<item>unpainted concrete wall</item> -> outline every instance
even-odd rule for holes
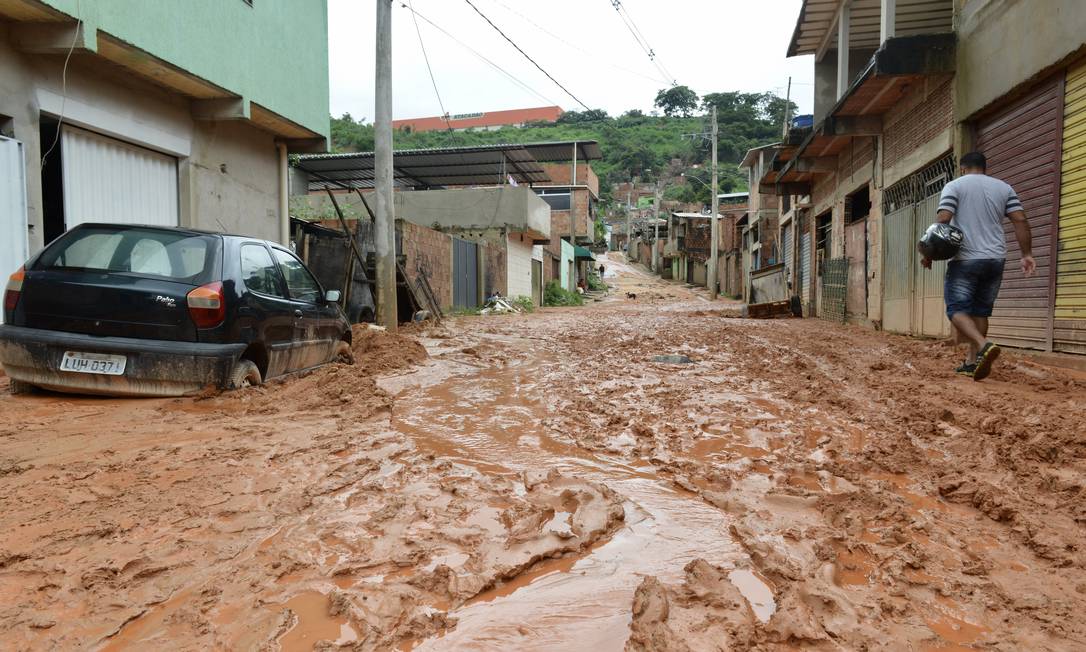
[[[549,238],[551,231],[550,207],[528,187],[499,186],[491,188],[480,188],[395,192],[394,197],[395,217],[425,226],[474,230],[505,228],[512,232],[530,231]]]
[[[1043,70],[1082,50],[1086,31],[1086,5],[1080,0],[965,0],[959,10],[958,23],[957,73],[958,78],[955,112],[957,121],[966,120],[1020,85],[1034,78]]]

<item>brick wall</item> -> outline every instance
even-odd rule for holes
[[[452,305],[453,290],[452,283],[452,238],[447,234],[398,219],[397,224],[402,234],[402,249],[404,257],[404,269],[413,287],[420,270],[424,271],[442,310],[449,310]]]
[[[883,170],[889,169],[905,157],[953,125],[953,76],[940,79],[927,80],[884,116],[883,139]]]
[[[844,180],[872,166],[875,156],[875,137],[869,138],[853,138],[850,142],[838,155],[838,170],[837,177]],[[850,192],[854,189],[839,189],[845,192]]]
[[[559,186],[572,184],[572,162],[564,163],[540,163],[551,180],[548,184]],[[576,185],[587,185],[592,191],[595,196],[599,197],[599,179],[588,163],[578,163]]]
[[[561,249],[561,242],[563,238],[568,239],[570,232],[570,211],[558,211],[552,210],[550,229],[551,242],[548,248],[558,253]],[[574,205],[577,210],[577,216],[576,231],[579,238],[585,236],[588,231],[588,201],[586,192],[582,191],[574,195]]]

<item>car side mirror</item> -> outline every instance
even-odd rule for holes
[[[327,290],[324,297],[326,303],[330,304],[334,303],[338,303],[341,297],[341,292],[338,290]]]

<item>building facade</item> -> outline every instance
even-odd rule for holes
[[[329,134],[326,0],[246,2],[242,0],[177,2],[146,0],[138,3],[95,0],[0,0],[0,165],[9,181],[17,174],[19,182],[0,185],[0,269],[5,275],[32,253],[74,225],[97,221],[160,224],[242,233],[280,241],[288,237],[287,194],[287,154],[292,151],[324,151]]]
[[[760,192],[780,195],[781,243],[791,250],[791,281],[806,313],[844,319],[907,334],[941,337],[951,334],[941,299],[945,262],[928,271],[920,267],[914,245],[923,229],[934,221],[939,191],[958,174],[957,160],[967,151],[982,150],[989,160],[989,174],[1006,180],[1019,191],[1031,226],[1038,271],[1033,278],[1020,274],[1021,253],[1008,223],[1008,264],[1000,297],[991,320],[991,337],[1004,344],[1040,350],[1086,353],[1086,209],[1082,209],[1083,102],[1086,13],[1075,0],[1052,0],[1039,12],[1035,4],[1005,0],[942,0],[929,2],[834,0],[804,1],[788,55],[815,55],[815,126],[789,132],[758,179]]]

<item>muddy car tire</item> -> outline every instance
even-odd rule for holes
[[[36,386],[19,380],[9,379],[9,392],[13,395],[23,395],[36,393],[40,390]]]
[[[259,368],[251,361],[242,359],[238,361],[234,366],[229,383],[229,389],[234,390],[249,387],[258,386],[262,384],[262,377]]]
[[[350,343],[341,340],[337,345],[334,358],[334,361],[344,364],[353,365],[354,363],[354,358],[352,349]]]

